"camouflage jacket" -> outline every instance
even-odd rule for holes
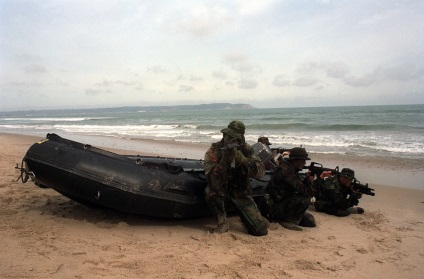
[[[337,178],[337,176],[334,176],[327,179],[320,185],[320,189],[316,196],[316,201],[322,201],[330,203],[337,208],[342,209],[346,209],[352,206],[350,199],[348,197],[353,191],[349,188],[343,186]]]
[[[273,175],[267,186],[266,191],[270,195],[272,199],[277,200],[281,200],[286,199],[299,194],[306,197],[312,197],[317,191],[315,184],[308,181],[304,181],[302,177],[298,173],[299,171],[295,169],[291,162],[286,160],[282,160]]]
[[[233,167],[229,167],[225,170],[220,163],[224,151],[220,150],[225,146],[223,140],[220,141],[212,144],[206,153],[204,158],[205,172],[209,182],[210,187],[215,189],[218,188],[223,188],[234,187],[242,189],[248,189],[249,185],[249,177],[260,178],[265,175],[265,168],[261,160],[255,155],[253,150],[250,145],[246,143],[239,149],[248,160],[246,164]]]

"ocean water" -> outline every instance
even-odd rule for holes
[[[171,110],[151,111],[134,107],[104,109],[7,112],[0,112],[0,132],[33,135],[43,137],[48,133],[55,133],[63,137],[76,140],[93,136],[101,136],[112,142],[118,139],[147,139],[194,143],[209,143],[219,140],[222,136],[220,130],[226,127],[231,120],[238,119],[246,124],[246,141],[254,144],[259,136],[267,136],[275,147],[290,148],[296,146],[304,146],[308,152],[343,154],[365,156],[379,156],[420,159],[424,158],[424,105],[399,105],[397,106],[371,106],[259,109],[205,110]]]

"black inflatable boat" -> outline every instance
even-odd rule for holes
[[[161,218],[176,219],[196,218],[211,215],[205,203],[203,193],[207,183],[202,160],[155,157],[132,155],[121,155],[103,150],[92,146],[65,139],[55,134],[47,134],[46,139],[33,144],[29,149],[23,159],[22,165],[17,167],[21,172],[21,178],[24,183],[30,178],[38,186],[51,188],[73,200],[88,205],[102,206],[123,212]],[[257,201],[264,195],[264,189],[269,178],[269,173],[262,180],[251,179],[252,195]]]

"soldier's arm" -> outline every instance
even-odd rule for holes
[[[239,159],[238,157],[239,160],[236,159],[240,164],[246,174],[250,177],[256,178],[260,178],[264,176],[265,174],[265,167],[261,160],[255,154],[253,150],[249,145],[245,144],[245,145],[243,149],[244,150],[238,151]],[[240,158],[241,155],[244,158]]]
[[[204,162],[204,167],[205,173],[209,180],[222,180],[224,176],[224,174],[226,170],[226,166],[222,163],[221,162],[221,158],[213,147],[212,147],[208,149],[209,150],[205,153]]]
[[[348,208],[349,206],[349,202],[343,194],[344,193],[342,193],[336,189],[333,189],[327,192],[331,200],[336,207],[344,210]]]
[[[284,180],[285,184],[289,186],[292,190],[297,192],[305,196],[313,196],[315,192],[315,189],[311,187],[312,186],[300,180],[298,176],[294,173],[286,170],[283,170],[283,175],[282,179]]]

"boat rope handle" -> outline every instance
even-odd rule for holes
[[[32,181],[35,177],[35,175],[32,171],[28,171],[25,167],[24,169],[24,161],[23,159],[20,168],[18,163],[15,168],[16,170],[17,168],[20,172],[20,174],[17,180],[18,182],[20,178],[22,182],[22,183],[26,183],[31,176]]]

